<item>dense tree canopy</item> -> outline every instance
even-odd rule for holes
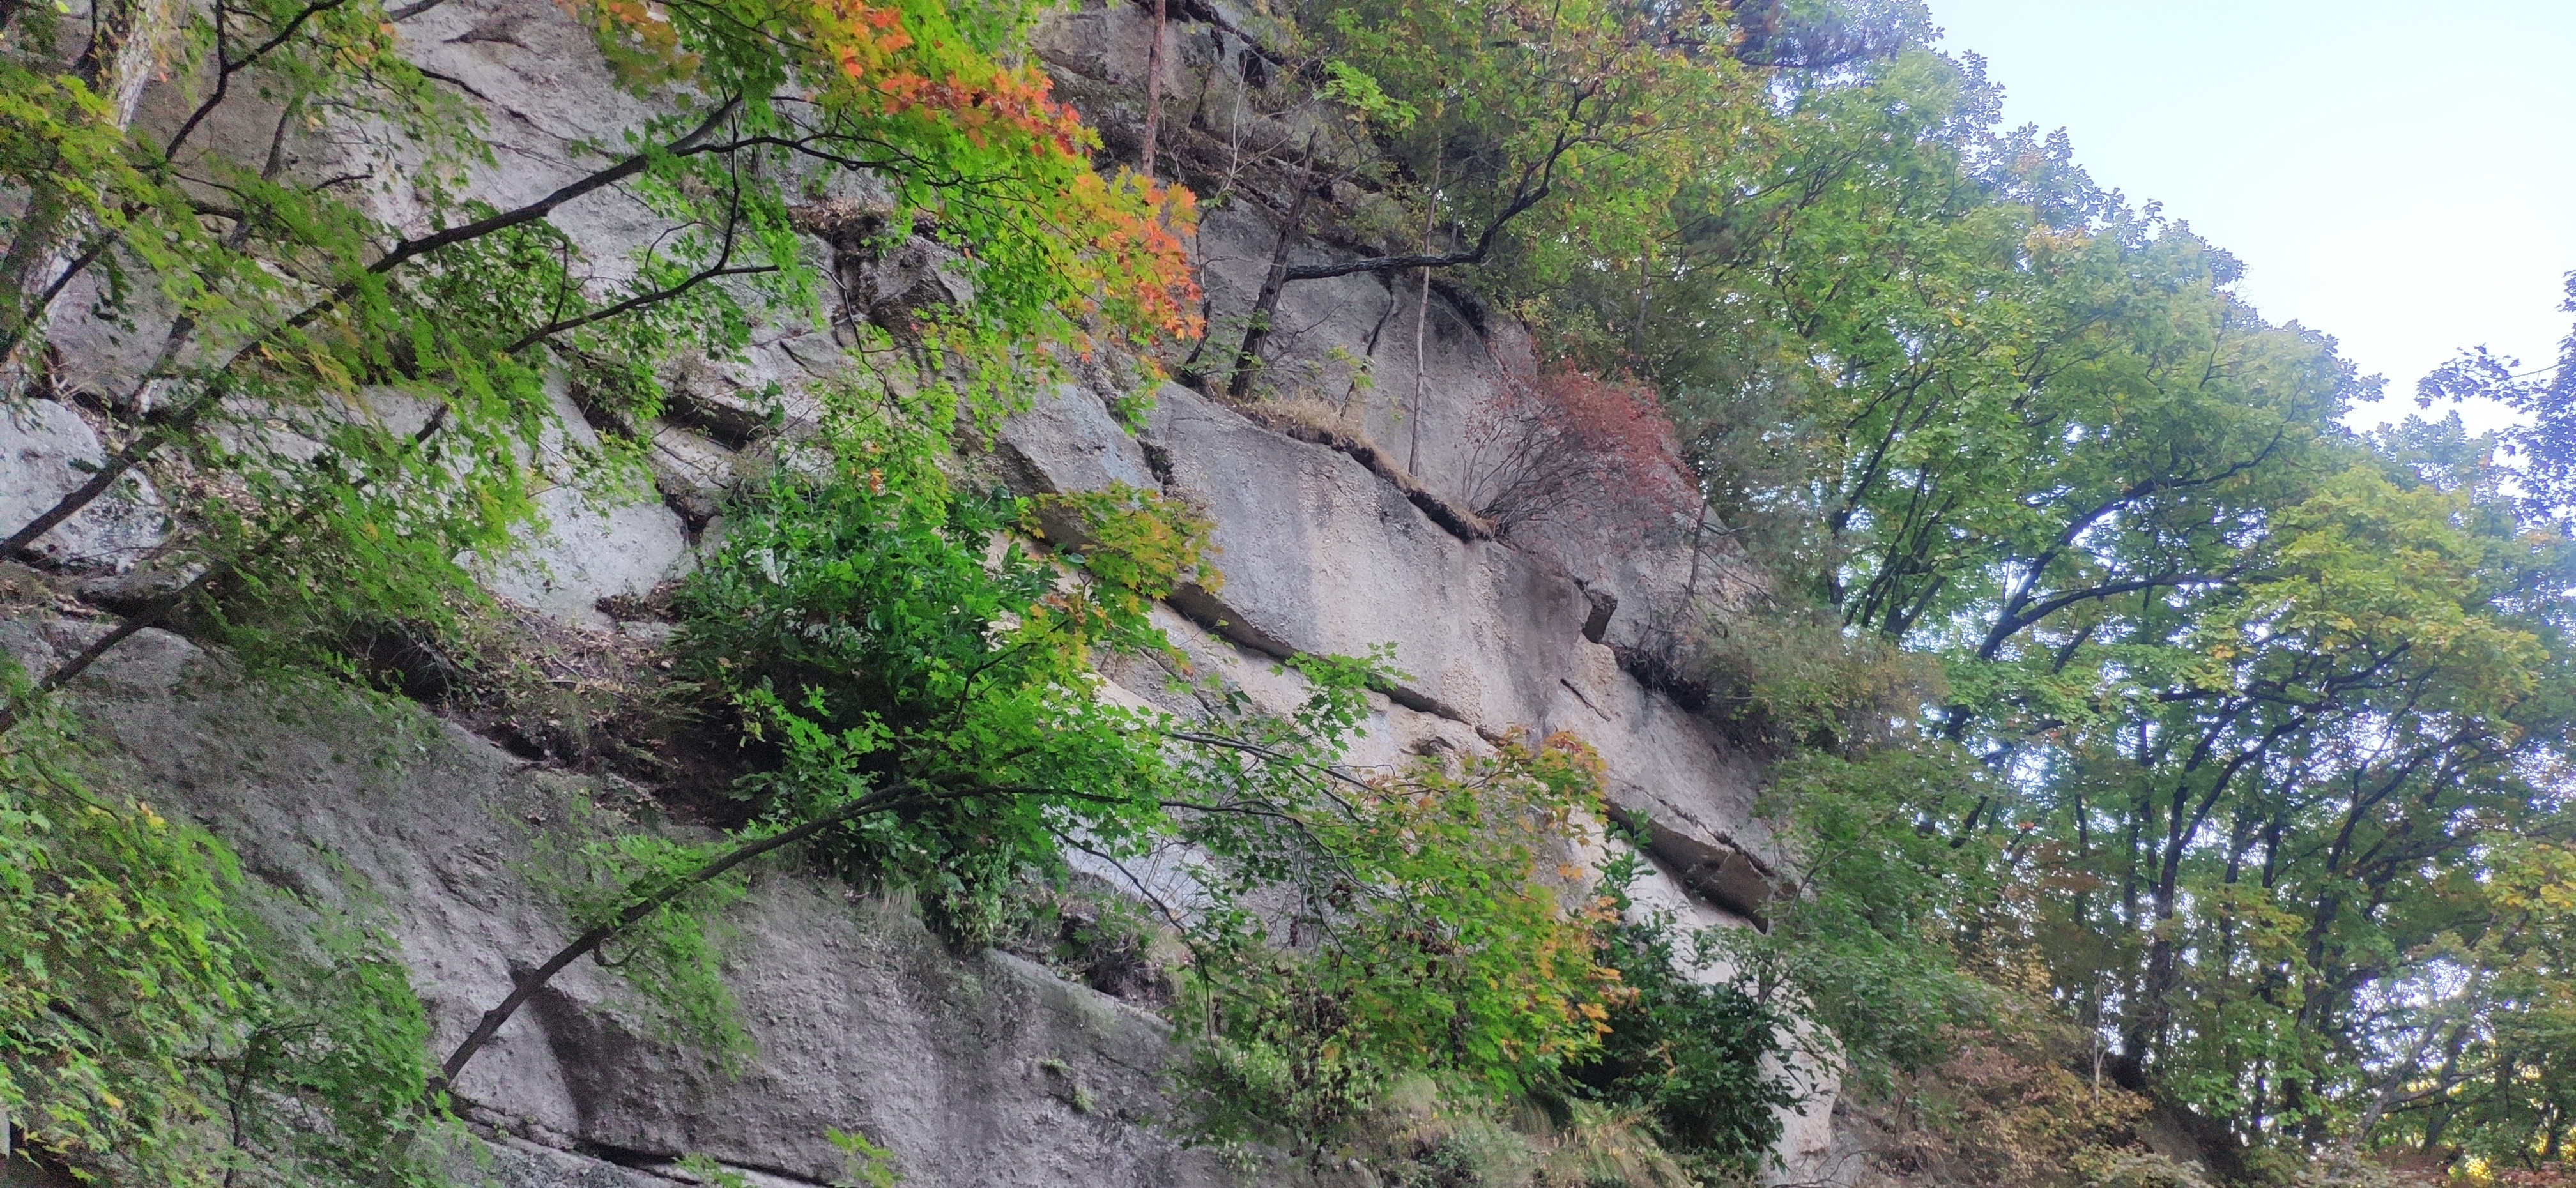
[[[2427,380],[2426,397],[2491,395],[2533,415],[2532,427],[2478,439],[2452,418],[2359,434],[2342,417],[2379,393],[2314,332],[2271,324],[2231,294],[2235,262],[2184,228],[2092,185],[2062,140],[1996,126],[1994,91],[1976,68],[1913,48],[1781,81],[1768,152],[1740,155],[1675,201],[1656,252],[1594,270],[1595,283],[1527,294],[1529,308],[1570,327],[1579,359],[1649,379],[1664,394],[1720,519],[1770,568],[1780,609],[1830,613],[1856,638],[1937,662],[1920,715],[1897,709],[1912,738],[1800,761],[1834,769],[1793,784],[1827,849],[1771,946],[1816,996],[1859,1004],[1902,1002],[1826,968],[1873,930],[1999,992],[2042,996],[2082,1030],[2096,1072],[2191,1118],[2216,1167],[2241,1176],[2334,1144],[2409,1145],[2455,1167],[2547,1164],[2565,1141],[2563,1064],[2528,972],[2570,841],[2565,792],[2569,522],[2561,509],[2557,387],[2480,353]],[[1886,888],[1890,862],[1924,872],[1921,909],[1872,922],[1845,914],[1835,867]],[[1883,839],[1851,834],[1850,797],[1885,805]],[[1889,1024],[1827,1005],[1862,1040]],[[1889,712],[1856,684],[1845,714]]]
[[[1674,680],[1773,741],[1781,812],[1801,823],[1812,856],[1771,936],[1744,946],[1750,969],[1800,991],[1866,1066],[1932,1065],[1997,993],[2043,1003],[2075,1029],[2069,1059],[2185,1119],[2221,1173],[2252,1178],[2338,1145],[2412,1149],[2457,1171],[2555,1161],[2573,1122],[2545,976],[2548,903],[2566,903],[2569,522],[2564,494],[2568,373],[2473,352],[2423,381],[2422,402],[2485,398],[2526,414],[2527,426],[2479,438],[2450,418],[2357,433],[2345,415],[2381,395],[2320,333],[2269,321],[2234,295],[2237,262],[2183,225],[2093,183],[2064,136],[2004,127],[1982,64],[1930,52],[1920,11],[1859,5],[1739,6],[1693,17],[1662,9],[1617,36],[1671,53],[1654,80],[1690,119],[1630,121],[1578,171],[1610,187],[1562,186],[1475,283],[1521,312],[1569,364],[1641,381],[1659,396],[1711,507],[1702,537],[1767,571],[1764,605],[1705,608],[1641,674]],[[1442,112],[1383,138],[1417,186],[1450,167],[1433,153],[1513,143],[1544,87],[1487,80],[1447,108],[1474,52],[1425,53],[1466,10],[1357,4],[1322,9],[1331,47],[1413,110]]]

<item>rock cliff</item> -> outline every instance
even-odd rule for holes
[[[1750,810],[1761,770],[1712,727],[1624,669],[1620,659],[1719,577],[1722,559],[1693,555],[1681,531],[1611,533],[1540,524],[1497,535],[1465,511],[1488,480],[1475,428],[1533,353],[1519,331],[1463,294],[1410,277],[1355,276],[1290,287],[1280,308],[1272,398],[1245,407],[1165,384],[1134,432],[1112,416],[1122,393],[1108,377],[1044,393],[960,464],[1027,493],[1134,484],[1190,502],[1214,521],[1222,588],[1187,592],[1160,614],[1168,631],[1200,665],[1280,702],[1295,694],[1277,658],[1390,644],[1407,679],[1385,691],[1356,762],[1385,763],[1522,730],[1577,733],[1604,755],[1617,808],[1652,823],[1657,900],[1714,923],[1759,919],[1769,836]],[[1302,1183],[1311,1170],[1233,1166],[1155,1129],[1167,1028],[1155,1015],[1002,953],[953,954],[900,905],[850,897],[837,885],[774,869],[734,911],[730,970],[759,1054],[739,1078],[716,1073],[637,1024],[613,978],[582,966],[558,978],[455,1088],[492,1144],[495,1176],[519,1188],[663,1184],[682,1152],[709,1154],[761,1183],[824,1182],[838,1165],[825,1130],[861,1127],[894,1148],[915,1186]],[[225,657],[150,631],[79,683],[76,702],[139,782],[231,842],[258,877],[326,900],[360,898],[389,920],[444,1046],[563,936],[559,913],[526,877],[534,843],[585,803],[648,812],[640,791],[559,772],[407,704],[245,680]],[[605,508],[568,483],[544,498],[552,531],[486,566],[492,591],[584,640],[650,633],[616,613],[689,567],[736,478],[766,465],[797,429],[801,388],[836,366],[830,327],[767,326],[747,356],[680,374],[670,416],[648,427],[654,491]],[[401,25],[406,51],[482,109],[499,165],[475,183],[501,205],[539,195],[573,173],[577,143],[612,135],[636,116],[580,25],[544,0],[445,0]],[[1133,120],[1150,14],[1095,4],[1049,17],[1036,47],[1066,94],[1115,137]],[[100,446],[71,405],[41,399],[0,418],[0,528],[14,527],[73,484]],[[158,539],[154,492],[140,484],[49,538],[55,560],[102,592]],[[1278,232],[1253,203],[1212,210],[1195,247],[1215,319],[1247,309]],[[1170,89],[1207,110],[1242,78],[1248,16],[1173,20]],[[116,387],[156,346],[76,319],[58,328],[64,390]],[[31,665],[81,644],[94,619],[46,611],[12,619],[6,646]],[[649,231],[634,212],[603,198],[560,218],[603,261]],[[1825,1145],[1826,1101],[1789,1120],[1784,1177],[1807,1180]],[[1137,699],[1168,697],[1154,673],[1114,674]],[[934,266],[908,274],[862,278],[881,289],[936,282]],[[1388,323],[1424,310],[1423,348]],[[172,119],[147,90],[138,120]],[[567,397],[566,433],[594,432]]]

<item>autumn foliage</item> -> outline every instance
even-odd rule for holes
[[[1503,530],[1544,520],[1591,520],[1648,530],[1667,527],[1699,504],[1681,456],[1674,428],[1652,389],[1632,381],[1603,379],[1567,366],[1551,365],[1528,375],[1508,372],[1494,399],[1469,425],[1469,490],[1477,511]]]
[[[942,240],[965,254],[977,296],[958,318],[998,342],[1057,341],[1088,351],[1099,333],[1129,345],[1197,333],[1197,289],[1183,241],[1197,219],[1193,194],[1126,171],[1106,178],[1092,164],[1100,139],[1073,108],[1052,97],[1050,80],[1032,60],[1006,60],[1035,9],[959,10],[939,0],[671,0],[574,0],[634,83],[682,82],[754,115],[755,139],[830,168],[862,167],[893,188],[897,208],[886,225],[911,228],[924,215]]]

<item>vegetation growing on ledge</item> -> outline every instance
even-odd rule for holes
[[[1919,7],[1853,4],[1563,12],[1564,26],[1514,26],[1526,13],[1321,0],[1295,9],[1307,61],[1376,147],[1349,233],[1478,251],[1437,265],[1523,319],[1568,367],[1650,391],[1672,435],[1635,434],[1581,383],[1539,386],[1528,460],[1477,480],[1501,492],[1587,487],[1592,512],[1761,567],[1761,587],[1685,610],[1624,660],[1779,763],[1774,810],[1799,839],[1770,931],[1724,938],[1756,1000],[1798,1003],[1865,1089],[1976,1096],[1980,1052],[2062,1119],[2018,1119],[2000,1148],[1963,1133],[1957,1166],[2006,1182],[2069,1183],[2150,1175],[2132,1156],[2150,1130],[2184,1135],[2202,1175],[2249,1183],[2363,1174],[2551,1178],[2571,1133],[2562,949],[2575,830],[2566,798],[2570,533],[2564,407],[2576,388],[2474,353],[2425,381],[2425,404],[2483,395],[2529,415],[2531,427],[2479,438],[2448,417],[2357,433],[2341,417],[2380,392],[2316,332],[2271,323],[2235,297],[2236,262],[2180,225],[2094,185],[2064,139],[1999,125],[2000,93],[1978,66],[1931,52]],[[1648,505],[1671,452],[1685,458],[1705,509]],[[1545,159],[1559,171],[1526,206],[1517,163]],[[2052,1068],[2078,1074],[2099,1108],[2052,1089]],[[1585,121],[1624,106],[1693,118]]]
[[[1842,1067],[1889,1173],[1944,1184],[2555,1182],[2576,1122],[2576,827],[2567,798],[2575,336],[2552,382],[2475,354],[2425,381],[2425,400],[2495,396],[2534,423],[2482,438],[2448,417],[2358,434],[2340,417],[2376,391],[2320,336],[2246,307],[2226,253],[2085,177],[2064,140],[1999,126],[1997,87],[1929,46],[1926,14],[1905,2],[1489,5],[1317,0],[1283,6],[1272,62],[1302,140],[1238,144],[1221,175],[1176,131],[1168,162],[1217,201],[1279,201],[1272,267],[1241,321],[1209,327],[1187,262],[1193,193],[1114,164],[1025,53],[1034,4],[697,1],[574,5],[622,86],[657,113],[583,154],[559,189],[510,208],[468,196],[494,163],[464,98],[397,52],[404,20],[372,0],[239,0],[0,6],[0,375],[9,401],[70,395],[48,335],[76,319],[138,335],[149,358],[118,390],[79,393],[112,438],[94,479],[0,545],[10,561],[139,469],[173,498],[173,542],[89,650],[8,683],[0,724],[0,1109],[43,1160],[125,1182],[435,1182],[451,1081],[554,972],[607,952],[686,1039],[742,1053],[707,923],[766,855],[784,852],[867,887],[908,887],[961,945],[1007,936],[1017,895],[1179,846],[1198,864],[1185,892],[1133,886],[1183,955],[1169,1003],[1194,1056],[1180,1084],[1191,1137],[1371,1162],[1395,1182],[1708,1184],[1752,1178],[1804,1091],[1785,1048]],[[1147,613],[1182,583],[1213,586],[1202,519],[1129,489],[1039,503],[952,489],[952,448],[1078,362],[1256,397],[1284,287],[1359,271],[1413,276],[1417,344],[1434,272],[1519,317],[1552,346],[1467,499],[1509,538],[1577,500],[1763,580],[1679,611],[1625,661],[1768,759],[1789,857],[1766,929],[1689,935],[1627,903],[1629,860],[1595,881],[1600,769],[1579,739],[1522,737],[1366,778],[1338,766],[1389,658],[1302,657],[1307,703],[1283,714],[1184,677],[1190,718],[1105,700],[1096,663],[1170,653]],[[741,759],[717,836],[605,835],[560,863],[565,944],[433,1070],[418,1002],[368,926],[251,890],[222,848],[103,776],[51,693],[144,626],[181,627],[271,667],[364,677],[372,638],[450,636],[491,613],[469,567],[506,553],[546,484],[631,485],[675,359],[739,355],[758,322],[827,326],[850,356],[792,464],[738,494],[723,541],[678,597],[672,693]],[[918,240],[957,282],[946,301],[849,309],[808,235],[863,261]],[[626,259],[590,260],[559,213],[613,192],[656,223]],[[1306,237],[1375,245],[1334,263],[1294,262]],[[888,1153],[846,1134],[855,1179],[884,1182]],[[176,105],[139,121],[127,102],[148,76]],[[559,393],[602,435],[593,447],[558,421]]]

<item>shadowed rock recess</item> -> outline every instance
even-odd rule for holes
[[[1074,382],[1041,395],[971,463],[1022,493],[1153,487],[1210,515],[1223,587],[1182,592],[1159,619],[1198,664],[1281,706],[1297,693],[1270,665],[1297,652],[1357,653],[1388,643],[1407,679],[1384,691],[1354,761],[1382,764],[1524,730],[1579,734],[1605,758],[1614,806],[1651,826],[1656,881],[1640,895],[1714,924],[1758,922],[1773,863],[1751,806],[1762,771],[1707,723],[1624,670],[1619,656],[1711,583],[1675,535],[1596,541],[1570,531],[1472,532],[1476,416],[1530,351],[1525,334],[1433,288],[1417,409],[1413,337],[1379,333],[1391,303],[1413,316],[1420,280],[1359,275],[1288,290],[1270,371],[1338,405],[1332,433],[1165,384],[1133,432],[1111,414],[1123,392]],[[1170,1028],[1151,1013],[998,951],[958,956],[903,906],[850,895],[839,884],[770,866],[729,914],[728,972],[758,1052],[733,1076],[656,1037],[612,974],[581,962],[557,977],[454,1088],[493,1151],[492,1174],[515,1188],[667,1185],[682,1153],[707,1154],[760,1184],[827,1183],[842,1165],[825,1132],[861,1129],[898,1153],[907,1185],[1298,1185],[1332,1173],[1234,1164],[1157,1129]],[[156,630],[116,651],[73,688],[78,707],[138,783],[231,843],[253,876],[329,902],[361,897],[390,924],[444,1050],[565,936],[560,907],[527,876],[538,839],[570,825],[579,800],[615,813],[635,790],[562,773],[412,706],[246,680],[228,659]],[[837,348],[822,328],[766,326],[745,359],[692,365],[648,439],[656,490],[604,507],[566,487],[542,500],[553,530],[487,570],[494,593],[569,627],[617,628],[617,611],[689,569],[756,438],[795,426],[802,386],[827,370]],[[483,108],[499,164],[476,184],[497,205],[528,200],[575,174],[574,145],[633,123],[637,113],[574,18],[546,0],[449,0],[401,26],[407,52]],[[1116,137],[1140,84],[1151,8],[1093,2],[1048,17],[1037,48],[1065,94]],[[72,405],[42,400],[0,416],[0,530],[14,527],[77,482],[98,441]],[[111,582],[163,533],[152,489],[139,483],[49,538],[52,560],[90,581]],[[1276,233],[1263,216],[1236,205],[1209,214],[1196,250],[1216,317],[1249,308]],[[75,321],[58,330],[65,388],[112,388],[153,350]],[[100,630],[80,618],[27,617],[7,623],[6,646],[36,669]],[[634,211],[600,200],[558,219],[603,261],[643,233]],[[1781,1180],[1810,1180],[1827,1143],[1828,1098],[1786,1119]],[[1175,71],[1233,71],[1217,27],[1176,13]],[[1169,700],[1157,673],[1112,674],[1138,700]],[[566,433],[594,431],[566,397]],[[1364,360],[1383,382],[1351,383],[1352,360]]]

